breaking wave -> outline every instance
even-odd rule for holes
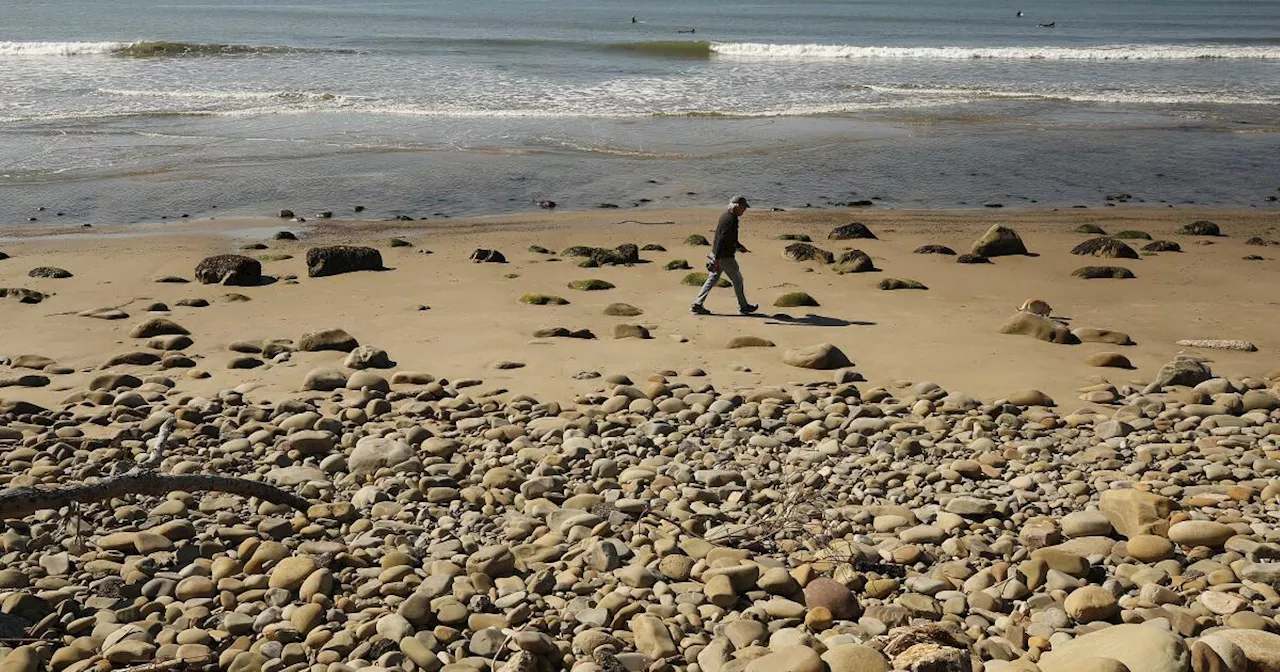
[[[1021,47],[965,47],[961,46],[907,47],[806,44],[725,43],[710,43],[709,47],[715,56],[752,59],[830,60],[835,59],[917,59],[950,60],[984,59],[1089,61],[1118,60],[1189,60],[1212,59],[1243,60],[1280,60],[1280,46],[1192,45],[1105,45],[1082,47],[1029,46]]]
[[[334,54],[333,50],[323,50],[278,46],[152,41],[125,42],[117,41],[89,42],[26,42],[0,41],[0,57],[48,57],[109,56],[131,58],[273,55],[322,51]],[[337,53],[355,53],[340,49]]]

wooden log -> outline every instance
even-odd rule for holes
[[[42,510],[59,509],[74,502],[83,503],[96,502],[131,494],[162,496],[174,491],[216,491],[257,498],[276,504],[282,504],[305,513],[312,502],[270,484],[239,478],[199,474],[179,475],[164,474],[148,471],[132,471],[128,473],[87,483],[67,485],[54,488],[10,487],[0,490],[0,519],[20,518]]]

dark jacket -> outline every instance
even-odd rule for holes
[[[739,217],[727,209],[719,218],[714,238],[712,253],[715,258],[730,258],[735,257],[739,244],[738,240],[739,226]]]

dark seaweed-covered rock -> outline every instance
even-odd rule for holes
[[[692,272],[684,276],[682,280],[682,284],[696,287],[700,287],[707,281],[708,275],[706,272]],[[716,286],[723,288],[732,287],[731,283],[722,275],[718,280]]]
[[[1156,240],[1142,247],[1142,250],[1148,252],[1182,252],[1181,247],[1176,241]]]
[[[780,296],[776,299],[773,305],[776,307],[816,307],[820,305],[819,302],[806,292],[791,292]]]
[[[686,245],[695,246],[709,246],[710,243],[706,237],[700,234],[694,234],[687,237],[684,242]]]
[[[1245,241],[1245,245],[1256,246],[1269,246],[1272,242],[1258,236],[1254,236]]]
[[[63,279],[73,277],[72,273],[64,269],[53,267],[36,267],[29,271],[28,276],[34,278]]]
[[[989,257],[979,254],[966,253],[968,254],[959,255],[956,260],[959,264],[991,264]]]
[[[1099,235],[1105,236],[1106,234],[1105,230],[1094,224],[1084,224],[1079,226],[1075,230],[1076,233],[1084,234]]]
[[[647,244],[640,248],[643,251],[648,251],[665,252],[666,248],[659,244],[650,243],[652,244]]]
[[[631,243],[625,243],[620,245],[613,250],[612,263],[617,264],[629,265],[639,263],[640,259],[639,254],[639,247]]]
[[[916,254],[935,254],[953,256],[957,254],[955,250],[946,246],[938,244],[928,244],[918,248],[913,252]]]
[[[888,291],[889,290],[911,289],[924,290],[929,289],[923,283],[910,279],[886,278],[878,284],[879,289]]]
[[[399,238],[391,238],[388,242],[389,247],[395,248],[406,247],[412,247],[413,245],[409,241]]]
[[[568,283],[569,288],[582,291],[598,291],[610,289],[616,287],[612,283],[599,279],[587,279],[583,280],[575,280]]]
[[[1139,255],[1135,250],[1121,240],[1108,237],[1099,237],[1087,240],[1074,247],[1070,252],[1075,255],[1109,258],[1119,258],[1138,259]]]
[[[380,252],[376,248],[355,246],[327,246],[307,249],[306,258],[309,277],[323,277],[351,272],[380,270],[384,269]]]
[[[639,263],[639,248],[635,244],[627,243],[612,249],[606,248],[583,246],[573,246],[564,250],[562,254],[567,257],[585,257],[593,263],[581,265],[587,267],[592,267],[610,265],[630,265]]]
[[[539,245],[531,245],[527,250],[532,253],[543,254],[552,254],[552,252],[546,248]]]
[[[866,272],[875,271],[876,269],[870,256],[861,250],[855,249],[842,251],[834,267],[835,272],[842,274]]]
[[[568,305],[569,301],[557,296],[532,293],[520,297],[519,302],[532,305]]]
[[[476,263],[507,263],[505,257],[500,251],[480,248],[475,250],[470,257],[470,260]]]
[[[616,316],[629,317],[641,315],[644,312],[639,308],[629,304],[623,303],[613,303],[606,307],[603,312],[607,316]]]
[[[1137,230],[1127,230],[1116,233],[1111,237],[1124,240],[1133,239],[1138,239],[1151,240],[1152,236],[1148,232]]]
[[[859,239],[876,239],[877,237],[871,232],[867,226],[859,222],[855,222],[837,227],[829,233],[828,239],[836,240]]]
[[[834,255],[830,252],[807,243],[798,242],[788,245],[784,250],[784,256],[788,259],[798,262],[815,261],[826,264],[833,263],[835,259]]]
[[[279,240],[296,241],[298,237],[292,231],[282,230],[273,235],[275,240]]]
[[[38,304],[50,296],[37,291],[24,288],[4,288],[0,287],[0,299],[14,299],[21,303],[32,304]]]
[[[214,256],[203,259],[196,267],[195,274],[197,281],[203,284],[221,284],[231,286],[252,286],[262,283],[262,270],[261,263],[257,260],[246,256],[226,254]]]
[[[665,270],[671,271],[672,270],[688,270],[692,268],[686,259],[675,259],[667,262],[664,266]]]
[[[1123,267],[1111,266],[1086,266],[1075,270],[1072,274],[1073,276],[1085,279],[1131,279],[1136,277],[1131,270]]]
[[[810,236],[806,234],[800,234],[788,233],[786,234],[782,234],[777,237],[778,240],[802,242],[813,242]]]
[[[1198,220],[1189,224],[1183,225],[1176,230],[1178,234],[1186,235],[1209,236],[1218,236],[1222,235],[1217,224],[1208,220]]]

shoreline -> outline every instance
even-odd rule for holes
[[[522,225],[529,229],[613,225],[674,226],[683,224],[674,218],[710,217],[713,223],[720,210],[718,206],[654,207],[645,209],[558,208],[455,217],[425,217],[413,220],[344,218],[335,214],[330,218],[301,216],[305,221],[268,215],[198,216],[160,220],[57,226],[24,223],[0,224],[0,245],[9,242],[179,236],[196,235],[237,238],[266,237],[281,229],[305,230],[318,241],[341,237],[343,230],[409,235],[422,230],[445,232],[480,229],[496,231],[514,230]],[[1159,220],[1159,212],[1187,219],[1211,217],[1239,217],[1249,219],[1271,213],[1264,204],[1220,205],[1103,202],[1095,205],[1022,203],[1008,204],[995,208],[979,205],[928,208],[872,206],[864,207],[752,208],[752,214],[764,212],[786,219],[907,220],[938,217],[971,218],[982,212],[997,221],[1014,214],[1029,215],[1037,219]],[[629,213],[637,216],[618,220]]]

